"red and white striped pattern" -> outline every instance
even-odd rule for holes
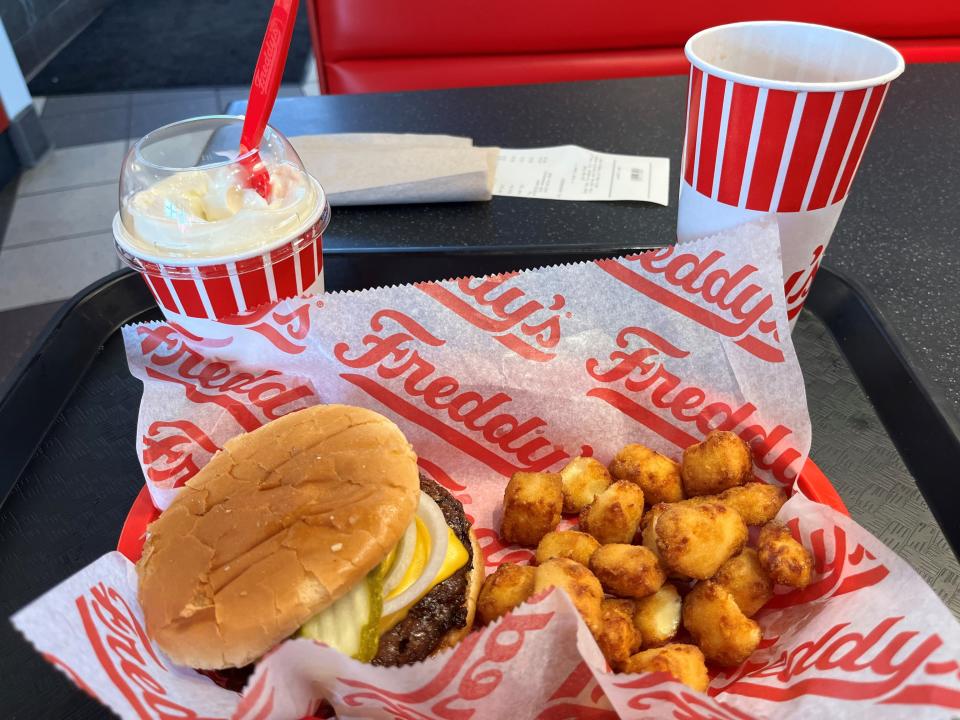
[[[763,212],[796,212],[824,208],[845,198],[887,92],[888,84],[844,92],[813,92],[766,89],[711,75],[694,66],[690,76],[682,177],[696,192],[727,205]]]
[[[325,213],[310,229],[287,244],[263,255],[228,263],[191,267],[164,265],[143,261],[144,270],[141,274],[160,306],[169,313],[194,318],[219,320],[264,304],[299,295],[310,289],[322,275],[323,266],[322,249],[322,233],[328,219]]]

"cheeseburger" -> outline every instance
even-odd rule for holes
[[[470,631],[483,572],[481,555],[460,502],[435,482],[419,474],[415,452],[395,423],[372,411],[344,405],[321,405],[293,413],[231,440],[184,487],[174,501],[148,529],[143,555],[137,566],[139,598],[148,633],[174,662],[206,671],[222,684],[238,688],[256,660],[286,638],[303,637],[323,642],[359,660],[392,666],[415,662],[457,642]]]

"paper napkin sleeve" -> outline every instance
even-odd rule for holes
[[[291,141],[310,173],[317,178],[325,190],[330,203],[335,206],[478,201],[490,200],[496,167],[497,148],[474,147],[470,138],[440,135],[353,133],[346,134],[311,135],[292,137]]]

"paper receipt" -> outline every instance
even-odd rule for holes
[[[580,201],[625,200],[653,202],[664,206],[668,205],[669,158],[621,155],[596,152],[574,145],[529,149],[500,149],[493,191],[494,195],[532,198]]]

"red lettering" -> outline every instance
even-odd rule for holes
[[[586,361],[586,371],[596,380],[609,383],[618,381],[628,376],[635,370],[639,368],[644,375],[653,366],[651,362],[647,362],[648,358],[656,357],[660,354],[654,348],[641,348],[631,353],[615,352],[611,353],[610,357],[616,364],[605,372],[599,371],[599,361],[592,358]]]
[[[378,375],[385,379],[393,379],[402,376],[411,370],[405,381],[405,386],[410,393],[421,394],[421,390],[417,387],[419,383],[427,378],[436,369],[433,365],[424,359],[415,351],[410,351],[406,362],[391,367],[382,363],[377,369]]]
[[[423,399],[425,404],[435,409],[442,409],[450,405],[438,401],[440,400],[455,395],[459,388],[459,383],[454,379],[448,376],[443,376],[432,380],[423,393]]]
[[[183,385],[187,398],[193,402],[218,404],[230,413],[245,431],[252,431],[263,423],[242,403],[227,393],[246,395],[249,403],[263,410],[268,420],[279,416],[283,407],[314,394],[308,386],[287,387],[277,382],[265,383],[266,378],[279,378],[280,372],[269,370],[257,376],[247,372],[234,372],[230,363],[219,361],[209,361],[186,345],[184,338],[198,340],[200,344],[223,344],[231,341],[208,341],[171,326],[162,326],[152,329],[143,327],[139,329],[143,338],[140,345],[150,363],[145,370],[148,377],[158,380]],[[170,350],[169,354],[160,354],[161,347]],[[162,448],[163,453],[175,446],[171,444]],[[174,469],[171,477],[182,471]],[[158,368],[168,368],[163,373]],[[212,390],[211,395],[202,390]],[[189,465],[183,471],[189,472]]]
[[[773,295],[756,284],[743,285],[759,271],[752,265],[742,266],[733,273],[717,267],[704,277],[705,271],[721,260],[723,254],[715,250],[703,259],[688,253],[673,256],[673,248],[632,257],[623,261],[611,260],[596,261],[598,267],[636,291],[714,331],[733,339],[736,344],[754,356],[769,362],[784,362],[783,351],[767,338],[775,331],[776,322],[767,318],[773,307]],[[665,283],[659,283],[631,269],[629,262],[635,262],[649,274],[662,278]]]
[[[671,404],[671,412],[676,419],[683,421],[687,421],[696,420],[700,413],[689,414],[684,411],[699,409],[706,397],[705,392],[698,388],[688,387],[679,391],[675,396]]]
[[[849,633],[838,638],[828,646],[823,649],[815,663],[815,667],[822,670],[837,668],[852,672],[869,668],[869,663],[860,664],[856,661],[868,650],[873,647],[886,632],[903,617],[899,618],[889,618],[883,621],[866,636],[856,632]],[[835,659],[832,657],[849,644],[849,649]]]
[[[140,665],[125,660],[121,660],[120,667],[128,678],[142,690],[144,695],[148,693],[164,693],[165,689]]]
[[[729,418],[731,411],[730,406],[722,402],[715,402],[704,406],[694,419],[700,433],[706,435],[711,431],[717,429]],[[721,422],[714,422],[714,419],[720,415],[723,419]]]
[[[889,675],[896,679],[896,684],[900,684],[913,674],[933,653],[943,645],[941,638],[935,634],[926,638],[899,663],[894,662],[894,658],[898,655],[903,647],[914,638],[919,636],[919,632],[899,632],[893,640],[874,657],[867,665],[875,672],[882,675]]]
[[[156,352],[149,358],[152,363],[159,366],[164,366],[175,365],[182,360],[187,370],[197,363],[199,357],[197,353],[185,345],[182,344],[169,354],[165,355]]]
[[[707,393],[701,388],[684,385],[680,377],[666,368],[664,356],[681,359],[690,354],[647,329],[628,326],[619,332],[616,341],[617,349],[609,353],[610,367],[604,369],[597,358],[589,358],[585,364],[586,373],[599,382],[610,384],[620,382],[628,392],[645,394],[650,405],[669,412],[672,418],[682,423],[694,423],[702,435],[714,429],[734,430],[751,418],[757,409],[752,403],[746,403],[734,410],[724,402],[713,402],[706,405]],[[755,423],[739,431],[740,436],[751,445],[758,466],[771,472],[780,482],[787,484],[794,481],[801,454],[786,444],[793,431],[779,424],[770,431]],[[620,393],[609,390],[592,389],[586,394],[602,399],[682,448],[697,441],[690,434],[673,426],[664,418],[639,405]],[[680,445],[689,438],[687,445]]]
[[[744,441],[751,445],[755,463],[758,467],[771,471],[781,482],[788,483],[795,481],[796,472],[789,469],[791,465],[801,458],[801,454],[791,447],[786,447],[771,462],[767,462],[767,457],[772,454],[779,443],[792,434],[791,430],[781,425],[777,425],[768,433],[758,425],[752,425],[742,430],[739,434]]]
[[[90,588],[93,611],[86,597],[76,597],[75,604],[86,634],[97,661],[126,701],[135,715],[140,718],[181,718],[191,720],[201,720],[194,711],[177,703],[167,696],[166,688],[148,669],[148,658],[152,659],[157,671],[164,673],[168,672],[155,653],[144,630],[119,592],[102,584]],[[100,621],[99,626],[93,617]]]
[[[210,387],[214,386],[216,380],[228,377],[230,374],[230,367],[226,363],[218,362],[210,362],[204,367],[202,371],[197,377],[200,384],[205,387]]]
[[[265,383],[251,389],[248,396],[252,403],[262,410],[268,421],[278,418],[295,409],[288,406],[313,395],[313,391],[308,386],[300,386],[289,389],[279,383]]]
[[[733,431],[755,413],[757,409],[752,403],[747,403],[731,413],[725,422],[716,429]]]
[[[516,273],[506,273],[479,279],[479,284],[474,287],[470,282],[478,278],[462,278],[457,282],[458,287],[464,294],[473,297],[480,305],[490,305],[491,301],[488,295],[494,290],[499,287],[505,282],[516,275]]]
[[[879,699],[905,684],[944,643],[936,633],[923,638],[917,631],[901,631],[888,638],[888,634],[905,618],[893,617],[885,619],[867,633],[851,632],[840,634],[850,624],[842,623],[830,628],[817,642],[804,642],[763,666],[752,665],[749,670],[739,674],[722,689],[731,694],[763,698],[769,701],[783,701],[807,694],[856,700]],[[775,676],[782,685],[756,684],[749,681]],[[830,677],[797,678],[815,671],[832,672]],[[898,663],[894,660],[915,640],[919,640]],[[893,697],[911,696],[910,685]],[[838,670],[850,677],[837,676]],[[880,680],[864,679],[880,676]],[[869,658],[868,653],[879,647]]]
[[[155,327],[151,327],[146,325],[142,325],[137,328],[137,334],[141,336],[141,352],[145,355],[150,355],[156,352],[159,348],[164,347],[171,349],[176,348],[180,341],[180,333],[175,329],[169,325],[160,325]]]
[[[508,402],[512,401],[512,397],[502,392],[496,393],[488,399],[484,399],[476,392],[466,392],[457,398],[456,403],[451,403],[450,415],[452,419],[460,421],[471,430],[480,431],[493,422],[493,419],[481,425],[481,420],[484,416]],[[467,402],[473,402],[475,397],[477,399],[476,404],[471,410],[464,412],[463,408]],[[461,398],[467,399],[461,402]]]
[[[174,480],[174,487],[181,486],[200,469],[191,454],[184,452],[196,444],[203,450],[212,454],[219,449],[201,429],[188,421],[177,421],[165,422],[159,421],[151,424],[146,435],[142,437],[143,450],[142,459],[147,468],[149,480],[158,483]],[[163,435],[166,430],[178,434]]]
[[[370,349],[366,352],[352,358],[347,356],[347,351],[351,348],[345,343],[338,343],[334,348],[334,356],[343,364],[352,368],[362,368],[372,366],[382,362],[386,357],[391,357],[399,361],[405,356],[408,351],[400,351],[401,346],[412,338],[404,333],[397,333],[385,338],[375,335],[368,335],[363,338],[362,344]]]
[[[732,301],[729,309],[734,316],[743,321],[743,325],[752,325],[759,322],[762,317],[773,307],[773,298],[768,294],[762,295],[750,309],[746,308],[748,301],[759,293],[763,293],[763,289],[757,285],[749,285]]]
[[[680,382],[678,377],[660,366],[649,384],[653,388],[651,392],[651,399],[654,405],[661,408],[666,408],[671,404],[666,399],[667,394],[675,391]],[[629,381],[626,384],[628,389],[634,390]],[[655,385],[653,381],[659,381]]]
[[[493,335],[493,339],[527,360],[546,363],[556,355],[543,350],[556,347],[561,335],[560,316],[554,313],[565,305],[565,297],[555,294],[549,310],[554,312],[538,322],[534,320],[524,322],[547,308],[536,300],[521,301],[527,296],[521,288],[508,288],[493,296],[495,290],[515,274],[509,274],[481,280],[476,287],[471,285],[471,277],[457,281],[457,289],[490,314],[486,314],[440,284],[434,283],[423,283],[416,285],[418,289],[477,328]],[[524,339],[521,335],[532,340],[534,345]]]
[[[98,616],[103,620],[100,609],[106,610],[111,620],[116,625],[111,625],[115,632],[122,634],[132,632],[136,633],[142,645],[158,665],[163,666],[158,657],[154,652],[146,633],[134,616],[132,611],[121,594],[115,589],[101,583],[89,589],[91,590]],[[124,613],[118,606],[122,606]]]
[[[495,443],[501,442],[508,433],[512,433],[516,431],[518,427],[518,422],[516,418],[510,415],[501,414],[492,418],[483,428],[482,432],[484,437],[488,442]]]
[[[556,346],[561,338],[560,317],[557,315],[552,315],[540,323],[533,325],[524,323],[520,326],[524,334],[532,336],[542,348],[552,348]]]
[[[529,301],[513,311],[508,311],[507,306],[511,303],[525,296],[524,291],[518,288],[509,288],[503,292],[489,304],[494,313],[499,317],[512,319],[516,316],[526,317],[537,310],[543,309],[543,305],[535,301]]]
[[[642,268],[652,273],[660,273],[669,268],[670,264],[669,259],[676,250],[676,246],[669,246],[658,249],[655,249],[641,254],[629,256],[626,259],[630,261],[635,261],[639,263]]]
[[[720,305],[725,297],[731,296],[737,286],[738,286],[755,272],[756,268],[750,265],[745,265],[732,274],[724,268],[717,268],[710,273],[705,280],[702,290],[704,299],[711,303]]]
[[[519,469],[541,470],[570,456],[563,449],[544,438],[524,439],[531,432],[541,433],[545,423],[541,418],[520,419],[506,412],[490,417],[494,411],[512,400],[506,393],[497,393],[487,398],[474,391],[460,392],[461,384],[455,377],[444,375],[436,377],[437,368],[410,345],[419,336],[424,336],[424,331],[415,333],[395,333],[384,338],[377,335],[367,335],[361,341],[365,350],[355,354],[347,343],[339,343],[334,350],[334,356],[349,367],[375,367],[376,376],[385,380],[403,379],[402,388],[407,397],[418,398],[430,409],[444,411],[453,422],[461,424],[468,430],[480,433],[483,439],[516,458],[523,464],[519,466],[504,462],[459,432],[441,424],[392,392],[365,377],[348,373],[340,376],[364,390],[407,418],[436,433],[461,449],[500,471],[509,474]],[[370,320],[372,329],[385,329],[380,312]],[[444,342],[428,335],[433,346]],[[405,322],[408,327],[413,321],[407,318]]]
[[[234,392],[243,393],[251,383],[271,377],[280,374],[275,371],[268,371],[259,376],[255,376],[247,372],[239,372],[229,379],[221,384],[219,388],[220,392]]]

